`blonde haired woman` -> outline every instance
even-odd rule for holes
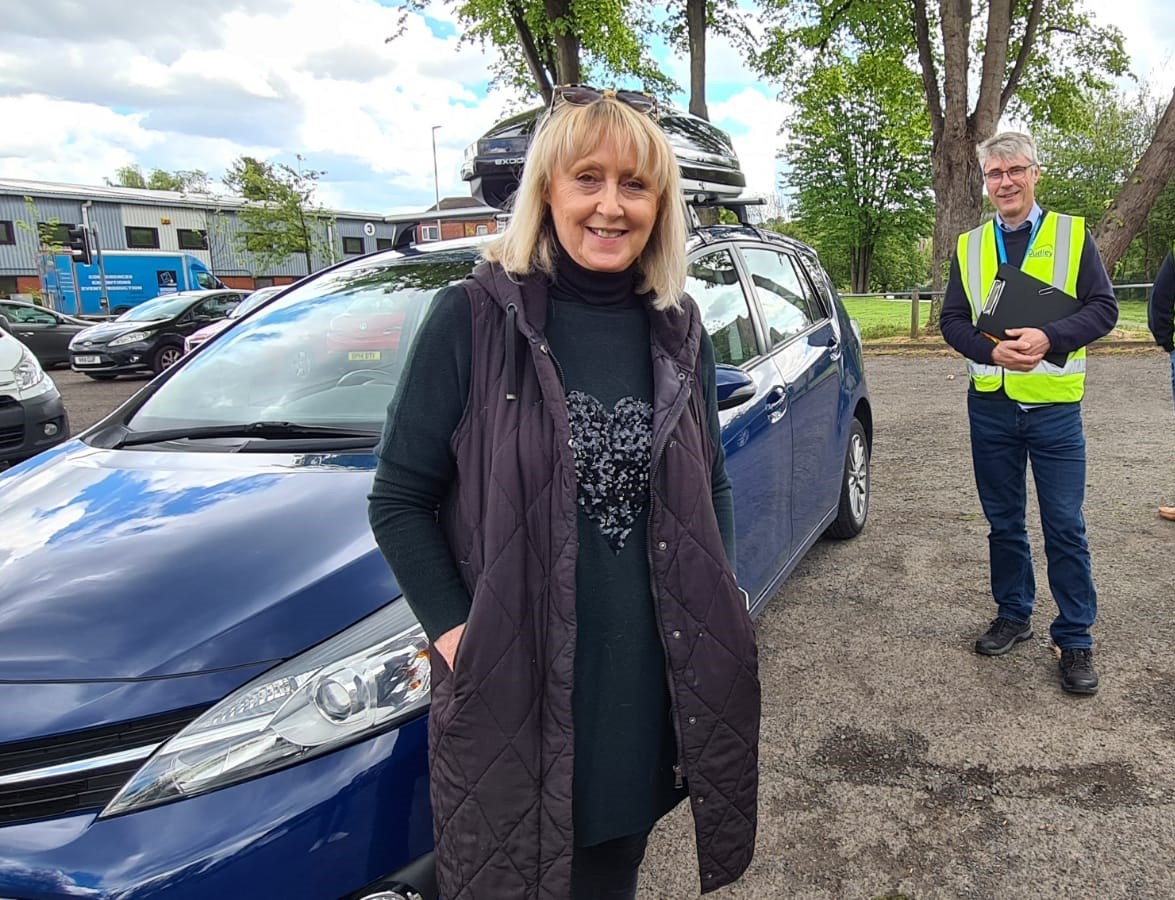
[[[429,762],[439,882],[445,898],[632,898],[651,827],[686,796],[694,812],[702,892],[730,883],[749,865],[755,840],[759,691],[753,631],[733,575],[734,542],[731,494],[719,437],[712,348],[693,301],[683,293],[685,225],[677,164],[645,94],[562,87],[531,146],[510,225],[469,280],[439,292],[390,408],[369,509],[375,537],[434,645]]]

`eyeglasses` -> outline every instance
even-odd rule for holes
[[[1006,175],[1014,181],[1018,181],[1022,179],[1030,168],[1034,168],[1035,163],[1028,166],[1014,166],[1010,167],[1006,170],[995,170],[987,171],[983,174],[986,181],[993,184],[999,184]]]
[[[561,101],[577,106],[586,106],[605,98],[614,99],[643,114],[657,114],[658,106],[656,99],[649,94],[637,91],[606,89],[599,89],[585,85],[572,84],[558,86],[553,91],[551,108],[553,111]]]

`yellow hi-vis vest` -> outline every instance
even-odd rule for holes
[[[1026,403],[1078,402],[1083,397],[1086,366],[1086,350],[1081,348],[1069,354],[1063,368],[1043,360],[1029,372],[1007,370],[997,365],[985,365],[969,360],[968,366],[973,385],[980,392],[998,391],[1001,385],[1009,398]],[[1076,296],[1076,284],[1085,238],[1084,218],[1049,212],[1044,213],[1035,237],[1021,265],[1024,272],[1052,285],[1072,296]],[[993,220],[959,236],[956,251],[963,287],[971,306],[974,323],[977,319],[995,278],[999,264],[995,236],[996,224]]]

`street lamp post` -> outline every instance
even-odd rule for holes
[[[439,181],[437,165],[436,144],[436,131],[443,126],[435,125],[431,127],[432,135],[432,150],[434,169],[434,181],[435,207],[438,214],[437,223],[437,239],[440,240],[442,236],[441,231],[441,220],[439,216],[440,208],[439,204],[440,200],[439,195]]]

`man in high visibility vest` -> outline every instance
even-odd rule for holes
[[[1156,276],[1148,306],[1148,325],[1156,343],[1168,353],[1170,358],[1173,397],[1175,397],[1175,247],[1166,256]],[[1158,512],[1160,517],[1169,521],[1175,521],[1175,505],[1159,507]]]
[[[1049,633],[1060,654],[1061,687],[1071,693],[1094,694],[1098,687],[1090,630],[1096,617],[1096,599],[1083,514],[1086,460],[1080,405],[1084,390],[1087,345],[1111,331],[1119,314],[1111,283],[1083,219],[1042,210],[1034,198],[1040,171],[1035,143],[1028,135],[1005,131],[978,146],[978,157],[988,195],[996,209],[995,219],[959,236],[941,313],[941,331],[947,342],[968,359],[970,382],[967,396],[973,466],[980,500],[989,525],[991,588],[998,614],[974,646],[977,653],[998,657],[1034,635],[1030,624],[1037,591],[1026,525],[1027,463],[1031,461],[1044,536],[1049,585],[1058,609]],[[995,343],[975,326],[976,320],[1003,261],[1076,297],[1083,305],[1074,313],[1040,328],[1008,329],[1006,339]],[[1044,359],[1045,354],[1066,354],[1063,366]]]

